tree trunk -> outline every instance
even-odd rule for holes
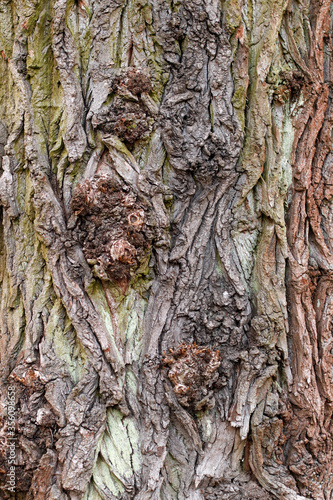
[[[333,340],[331,330],[333,310],[333,206],[331,1],[327,0],[89,0],[0,0],[0,176],[0,282],[1,429],[0,472],[3,498],[50,500],[151,499],[330,500],[333,492]],[[11,398],[16,400],[16,412],[12,413]]]

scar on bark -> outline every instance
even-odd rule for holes
[[[212,386],[218,380],[218,369],[221,363],[220,351],[212,349],[195,344],[187,344],[183,343],[174,349],[169,349],[169,353],[164,353],[163,361],[163,365],[169,368],[167,375],[171,382],[178,401],[184,406],[197,411],[212,408],[215,402],[213,396]]]

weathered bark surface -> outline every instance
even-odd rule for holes
[[[330,500],[333,492],[333,341],[331,332],[333,309],[333,206],[331,5],[329,0],[178,0],[0,0],[0,202],[0,353],[2,442],[6,434],[7,385],[15,386],[17,402],[16,498],[45,500],[156,499],[245,499]],[[13,498],[7,487],[8,462],[4,446],[0,455],[2,498]]]

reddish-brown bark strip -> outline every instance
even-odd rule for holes
[[[324,38],[331,56],[329,2],[311,2],[311,36],[308,57],[305,62],[311,81],[303,90],[304,108],[294,121],[296,133],[293,150],[293,182],[290,205],[287,218],[289,252],[287,282],[287,292],[289,308],[290,338],[290,350],[293,379],[290,395],[292,416],[284,428],[288,453],[287,463],[294,476],[303,495],[321,499],[330,499],[333,489],[331,466],[333,457],[332,452],[332,371],[331,334],[332,320],[331,295],[333,280],[331,268],[333,263],[331,242],[333,234],[333,227],[328,219],[332,180],[331,174],[332,126],[332,96],[330,86],[332,75],[332,59],[327,59],[324,67]]]

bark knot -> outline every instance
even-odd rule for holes
[[[152,89],[149,78],[139,70],[134,68],[129,68],[114,78],[110,89],[113,96],[112,104],[105,106],[93,116],[92,121],[93,128],[98,128],[105,132],[115,135],[125,142],[128,147],[137,141],[148,137],[154,120],[151,118],[151,111],[147,106],[147,102],[144,96],[147,96]]]
[[[168,375],[178,400],[183,406],[199,411],[214,406],[214,401],[212,387],[218,378],[218,369],[221,363],[221,359],[220,352],[207,347],[199,346],[195,343],[191,344],[187,344],[183,343],[174,349],[169,349],[169,352],[164,354],[163,361],[163,365],[169,368]]]
[[[74,232],[76,237],[82,245],[83,251],[88,263],[94,266],[94,273],[103,280],[111,280],[123,288],[126,288],[133,273],[140,265],[148,254],[151,247],[154,233],[148,221],[150,212],[150,208],[147,202],[143,201],[134,190],[111,174],[99,174],[78,184],[73,193],[71,204],[72,210],[78,218]]]

